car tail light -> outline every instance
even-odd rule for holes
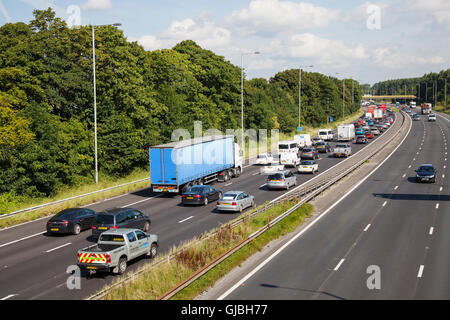
[[[281,182],[284,182],[286,180],[284,179],[280,179]]]
[[[223,173],[219,173],[219,176],[223,176]]]
[[[64,225],[68,225],[69,223],[69,221],[63,221],[62,224]]]
[[[196,199],[203,197],[200,195],[194,195],[194,198],[198,198]]]
[[[117,225],[114,225],[114,226],[110,228],[115,230],[119,228],[118,227]]]
[[[217,205],[220,205],[220,201],[217,201]]]
[[[232,202],[232,205],[235,206],[238,204],[236,202]]]
[[[181,197],[182,198],[186,198],[186,195],[183,194]]]
[[[97,228],[94,226],[93,225],[91,229],[94,230]]]

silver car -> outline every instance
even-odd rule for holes
[[[216,207],[218,211],[232,211],[236,212],[237,211],[241,212],[248,207],[255,207],[255,203],[253,195],[249,195],[243,191],[226,191],[222,196],[217,202]]]
[[[267,185],[268,189],[284,189],[288,190],[291,186],[296,186],[297,184],[297,177],[289,170],[285,170],[278,173],[269,176],[267,180]]]

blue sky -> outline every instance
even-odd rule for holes
[[[68,21],[78,15],[80,24],[104,24],[118,22],[122,23],[121,29],[130,41],[137,41],[147,50],[169,48],[184,39],[192,39],[205,48],[224,56],[234,64],[240,66],[242,53],[261,51],[260,55],[245,55],[244,62],[247,78],[261,77],[268,78],[285,69],[308,65],[314,65],[306,71],[315,71],[341,78],[354,78],[363,83],[372,83],[389,79],[420,76],[428,72],[434,72],[449,68],[450,50],[450,0],[386,0],[382,1],[290,0],[193,0],[183,1],[177,0],[159,1],[130,0],[126,1],[112,0],[0,0],[0,25],[9,22],[30,22],[33,9],[54,8],[58,16]],[[78,8],[79,15],[74,11],[68,12],[69,8]]]

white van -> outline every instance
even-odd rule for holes
[[[327,141],[333,140],[334,136],[332,129],[321,129],[318,131],[318,135],[322,140]]]
[[[287,167],[288,166],[290,166],[295,167],[299,165],[301,160],[300,159],[296,153],[282,153],[280,156],[280,163]]]
[[[278,143],[278,153],[280,156],[280,158],[283,153],[291,153],[298,154],[299,150],[299,148],[297,142],[293,140],[289,141],[282,141]]]

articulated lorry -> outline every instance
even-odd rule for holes
[[[238,177],[242,173],[243,163],[240,146],[234,142],[234,135],[228,135],[224,136],[218,135],[191,139],[150,147],[150,168],[151,188],[153,192],[171,194],[183,194],[191,185],[206,184],[215,181],[227,181],[234,177]]]
[[[355,137],[355,126],[352,124],[348,124],[344,125],[340,125],[337,130],[337,141],[352,141]]]
[[[423,103],[425,104],[421,104],[421,113],[424,114],[430,114],[432,109],[432,104],[430,103]]]

